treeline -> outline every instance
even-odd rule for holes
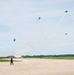
[[[32,55],[34,56],[26,55],[22,55],[23,58],[46,58],[59,57],[74,57],[74,55],[72,54],[66,54],[64,55]]]

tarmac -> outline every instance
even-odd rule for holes
[[[74,60],[63,60],[57,59],[59,60],[55,59],[34,59],[30,58],[32,59],[26,58],[24,59],[18,59],[16,60],[21,60],[21,62],[14,62],[14,65],[10,65],[10,63],[8,62],[0,62],[0,75],[74,75]]]

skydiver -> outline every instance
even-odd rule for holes
[[[67,33],[64,34],[67,35]]]
[[[65,13],[69,12],[67,11],[66,9]]]
[[[13,39],[13,41],[16,41],[16,39]]]
[[[38,20],[42,18],[40,17],[39,17]]]

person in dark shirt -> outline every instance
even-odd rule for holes
[[[10,61],[10,65],[14,65],[13,60],[13,58],[11,58]]]

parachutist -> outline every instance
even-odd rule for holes
[[[67,35],[67,33],[64,34]]]
[[[16,39],[13,39],[13,41],[16,41]]]
[[[38,20],[42,18],[40,17],[39,17]]]
[[[67,11],[66,9],[65,13],[69,12]]]

